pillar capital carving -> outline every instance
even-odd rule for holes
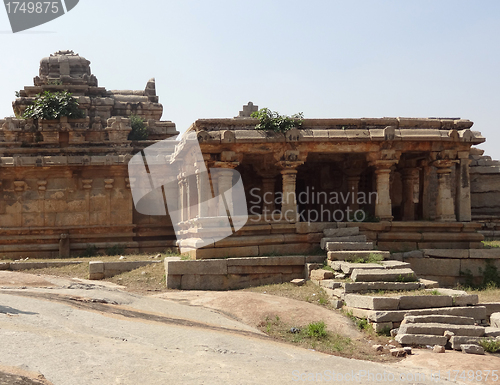
[[[458,161],[454,160],[446,160],[442,159],[444,160],[434,160],[433,164],[437,169],[437,173],[451,173],[451,167]]]
[[[372,166],[376,168],[376,172],[379,173],[390,172],[391,168],[396,164],[397,164],[398,160],[392,159],[394,160],[375,160],[370,162],[370,166]]]
[[[296,168],[305,163],[302,161],[279,161],[281,162],[277,162],[276,165],[280,170],[280,171],[283,175],[283,171],[290,170],[297,171]]]
[[[213,167],[217,168],[228,169],[233,169],[239,166],[240,162],[234,161],[216,161],[214,162],[213,163]]]

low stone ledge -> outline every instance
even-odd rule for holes
[[[432,335],[443,336],[446,331],[452,332],[456,335],[463,336],[482,337],[485,332],[485,328],[480,326],[468,325],[445,324],[439,323],[432,323],[414,324],[408,323],[400,326],[399,333],[404,334],[419,334]]]
[[[478,303],[478,306],[481,306],[486,308],[486,317],[489,318],[494,313],[500,312],[500,302],[490,302],[486,303]]]
[[[187,290],[227,290],[267,284],[288,282],[297,278],[304,278],[306,256],[283,256],[277,257],[236,258],[181,261],[173,261],[165,260],[166,283],[167,288]]]
[[[444,346],[448,342],[447,338],[443,336],[429,335],[404,334],[403,334],[398,334],[395,338],[396,341],[403,345],[437,345]]]
[[[352,307],[371,310],[397,310],[399,305],[399,297],[392,297],[366,296],[354,294],[345,294],[345,302],[347,306]]]
[[[399,309],[404,310],[434,308],[450,307],[453,306],[453,299],[451,296],[443,295],[425,295],[421,296],[415,295],[417,296],[400,296]]]

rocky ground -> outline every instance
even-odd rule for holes
[[[0,384],[54,385],[91,384],[162,384],[166,383],[195,384],[282,384],[320,380],[316,373],[324,374],[323,382],[327,382],[333,371],[338,374],[356,373],[355,382],[346,378],[336,383],[389,383],[392,375],[406,380],[396,382],[410,384],[471,383],[467,377],[458,377],[464,372],[500,369],[500,357],[491,355],[476,356],[453,352],[438,354],[425,350],[415,350],[415,354],[398,363],[390,365],[335,357],[278,342],[265,335],[256,327],[264,315],[271,314],[305,323],[324,318],[329,328],[352,338],[364,338],[342,315],[308,303],[264,294],[241,291],[219,292],[171,292],[148,296],[126,292],[120,286],[109,283],[0,271],[0,365]],[[488,381],[473,379],[477,383],[498,384],[491,376]],[[430,379],[441,370],[441,380]]]

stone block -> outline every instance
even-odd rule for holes
[[[355,282],[372,282],[376,281],[389,282],[407,282],[414,281],[417,279],[414,272],[410,269],[400,269],[368,270],[354,269],[351,275],[351,279]]]
[[[169,289],[181,289],[181,281],[182,275],[178,275],[166,274],[166,287]]]
[[[467,295],[461,295],[453,296],[453,305],[456,306],[466,306],[475,305],[479,303],[478,295],[473,294],[475,295],[465,294]]]
[[[460,259],[449,259],[427,258],[409,258],[405,260],[405,261],[410,263],[413,270],[419,277],[421,275],[425,276],[429,275],[430,276],[454,276],[458,277],[460,272]]]
[[[435,345],[433,348],[433,352],[438,353],[445,353],[445,346],[439,345]]]
[[[459,277],[451,276],[441,276],[423,275],[419,275],[420,278],[430,281],[438,282],[437,288],[442,287],[455,287],[459,282]]]
[[[400,331],[394,339],[399,343],[403,345],[437,345],[444,346],[447,342],[447,338],[443,336],[429,335],[402,334]]]
[[[423,252],[425,257],[444,258],[456,258],[460,259],[469,258],[469,250],[459,249],[424,249]]]
[[[474,259],[472,258],[481,259],[500,259],[500,248],[494,248],[492,249],[473,249],[469,250],[469,258]]]
[[[481,337],[461,336],[459,336],[455,335],[450,338],[450,341],[452,349],[457,350],[461,350],[461,345],[464,344],[472,344],[477,343],[483,338]]]
[[[10,268],[10,263],[2,262],[0,262],[0,270],[9,270]]]
[[[418,309],[434,308],[447,307],[453,306],[453,300],[451,296],[431,295],[424,295],[420,296],[417,295],[413,296],[401,296],[400,298],[399,309],[403,310]]]
[[[245,236],[233,236],[220,240],[215,243],[215,247],[238,247],[258,245],[275,244],[279,244],[284,243],[284,235],[280,234],[271,234],[269,235]]]
[[[89,262],[89,273],[92,274],[100,273],[104,273],[104,262],[100,261],[93,261]]]
[[[325,288],[333,290],[334,289],[340,288],[342,285],[342,283],[331,279],[325,279],[320,282],[320,286],[324,287]]]
[[[326,237],[321,239],[320,244],[321,249],[325,249],[326,243],[331,242],[366,242],[367,240],[365,235],[355,235],[357,236],[336,237]],[[345,230],[343,229],[338,229],[341,230]]]
[[[485,353],[484,349],[482,346],[474,344],[461,344],[461,349],[463,353],[469,354],[484,355]]]
[[[500,313],[500,302],[490,302],[488,303],[481,303],[477,305],[480,306],[487,308],[486,309],[486,317],[489,318],[490,318],[491,314],[496,313]]]
[[[333,228],[337,228],[336,223],[324,222],[298,222],[300,223],[296,223],[296,225],[297,233],[301,234],[314,233],[322,232],[326,229]]]
[[[306,263],[304,267],[304,275],[305,279],[309,279],[313,270],[316,270],[322,268],[323,264],[317,263]]]
[[[435,288],[439,288],[439,282],[432,280],[431,280],[420,278],[419,281],[421,285],[423,285],[424,288],[429,289]]]
[[[322,269],[312,270],[310,276],[311,280],[317,280],[332,279],[334,276],[333,272],[326,270],[325,270]]]
[[[248,257],[259,256],[259,246],[247,246],[245,247],[240,247],[218,248],[210,248],[204,249],[188,250],[187,253],[193,258],[202,260],[207,259],[229,258],[242,257]],[[186,251],[181,248],[181,253],[185,253]]]
[[[481,322],[486,316],[486,308],[481,306],[476,306],[472,307],[448,307],[444,308],[424,309],[406,310],[407,314],[411,316],[414,315],[433,315],[431,314],[448,315],[461,316],[474,318],[476,321]]]
[[[205,276],[207,275],[190,274],[186,274],[181,276],[181,290],[212,290],[216,291],[221,290],[226,290],[228,287],[228,279],[226,275],[213,275]]]
[[[227,288],[234,289],[242,289],[242,288],[258,286],[272,284],[277,284],[285,282],[288,282],[292,279],[300,277],[295,276],[287,276],[286,279],[283,279],[284,275],[280,274],[258,274],[254,275],[252,274],[250,275],[227,275]]]
[[[386,250],[392,252],[401,252],[410,249],[417,249],[417,242],[399,241],[401,242],[391,241],[379,241],[378,240],[377,245],[380,250]]]
[[[434,335],[443,336],[446,331],[452,332],[457,336],[465,336],[482,337],[485,331],[484,327],[471,325],[441,324],[443,323],[428,323],[416,324],[406,323],[401,325],[399,329],[399,333],[406,334],[417,334]]]
[[[500,312],[498,312],[490,315],[490,323],[491,327],[498,328],[500,328]]]
[[[292,266],[266,265],[268,266],[250,265],[243,266],[227,266],[227,274],[238,274],[242,275],[251,274],[289,274],[293,273]]]
[[[305,256],[278,256],[276,257],[262,257],[240,258],[230,258],[226,259],[227,266],[251,266],[255,265],[260,266],[280,266],[297,265],[303,266],[305,263]]]
[[[344,237],[355,236],[359,235],[359,228],[357,227],[349,227],[345,228],[325,229],[323,232],[325,237]]]
[[[491,338],[500,336],[500,328],[496,327],[485,327],[485,332],[484,337],[491,337]]]
[[[473,317],[465,317],[448,315],[434,314],[429,315],[413,316],[409,315],[405,317],[403,322],[406,324],[411,324],[434,323],[438,323],[458,325],[474,325],[475,321]]]
[[[373,328],[376,333],[380,333],[385,332],[391,329],[392,329],[393,325],[392,322],[380,322],[378,323],[376,322],[371,323],[371,324]]]
[[[172,275],[183,275],[187,274],[194,275],[223,275],[227,274],[227,260],[207,260],[185,261],[169,261],[165,260],[165,265],[166,273]]]
[[[306,280],[304,279],[292,279],[294,280],[290,281],[293,285],[298,286],[303,286],[306,282]]]
[[[373,250],[373,243],[371,242],[327,242],[325,246],[326,250],[329,251],[352,251],[369,250]]]
[[[359,293],[371,291],[377,291],[381,290],[386,291],[397,291],[416,290],[420,288],[420,283],[416,282],[347,282],[343,284],[345,293]]]
[[[424,255],[423,251],[419,250],[415,250],[411,251],[402,253],[403,260],[407,258],[423,258],[424,256]]]
[[[284,244],[268,245],[264,245],[258,246],[259,251],[259,255],[274,254],[272,253],[283,254],[291,254],[289,255],[306,254],[312,252],[315,248],[313,244],[307,243],[300,243],[298,244]]]
[[[389,297],[382,297],[368,296],[353,294],[345,294],[345,302],[347,306],[365,309],[374,310],[397,310],[399,303],[399,298]]]
[[[343,273],[348,274],[348,275],[352,273],[354,269],[363,270],[371,270],[375,269],[382,270],[384,269],[384,266],[374,263],[359,263],[341,262],[340,265],[340,269],[341,269]]]
[[[380,263],[384,268],[389,269],[394,269],[411,268],[411,266],[409,263],[400,261],[392,260],[388,260],[386,261],[381,261]]]
[[[353,261],[357,259],[367,259],[371,254],[375,255],[380,256],[385,259],[390,258],[390,253],[387,251],[369,250],[364,251],[329,251],[327,255],[329,260]]]

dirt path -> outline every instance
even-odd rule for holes
[[[396,365],[390,365],[335,357],[277,342],[263,335],[255,326],[267,315],[278,315],[285,320],[304,324],[324,318],[330,328],[357,339],[360,335],[342,315],[308,303],[253,292],[170,292],[152,297],[125,292],[117,285],[107,283],[0,271],[0,320],[0,363],[8,368],[0,368],[0,384],[45,385],[51,383],[55,385],[163,384],[167,383],[190,384],[292,384],[302,381],[311,382],[311,376],[356,374],[356,378],[334,382],[367,384],[384,382],[363,377],[370,374],[403,376],[405,384],[427,384],[472,383],[465,381],[433,381],[430,375],[437,370],[476,368],[492,369],[500,367],[500,360],[496,357],[463,356],[455,353],[436,354],[417,351],[416,355]],[[28,375],[10,370],[13,366],[36,374]],[[415,374],[424,375],[415,381]],[[11,382],[17,377],[19,382]]]

